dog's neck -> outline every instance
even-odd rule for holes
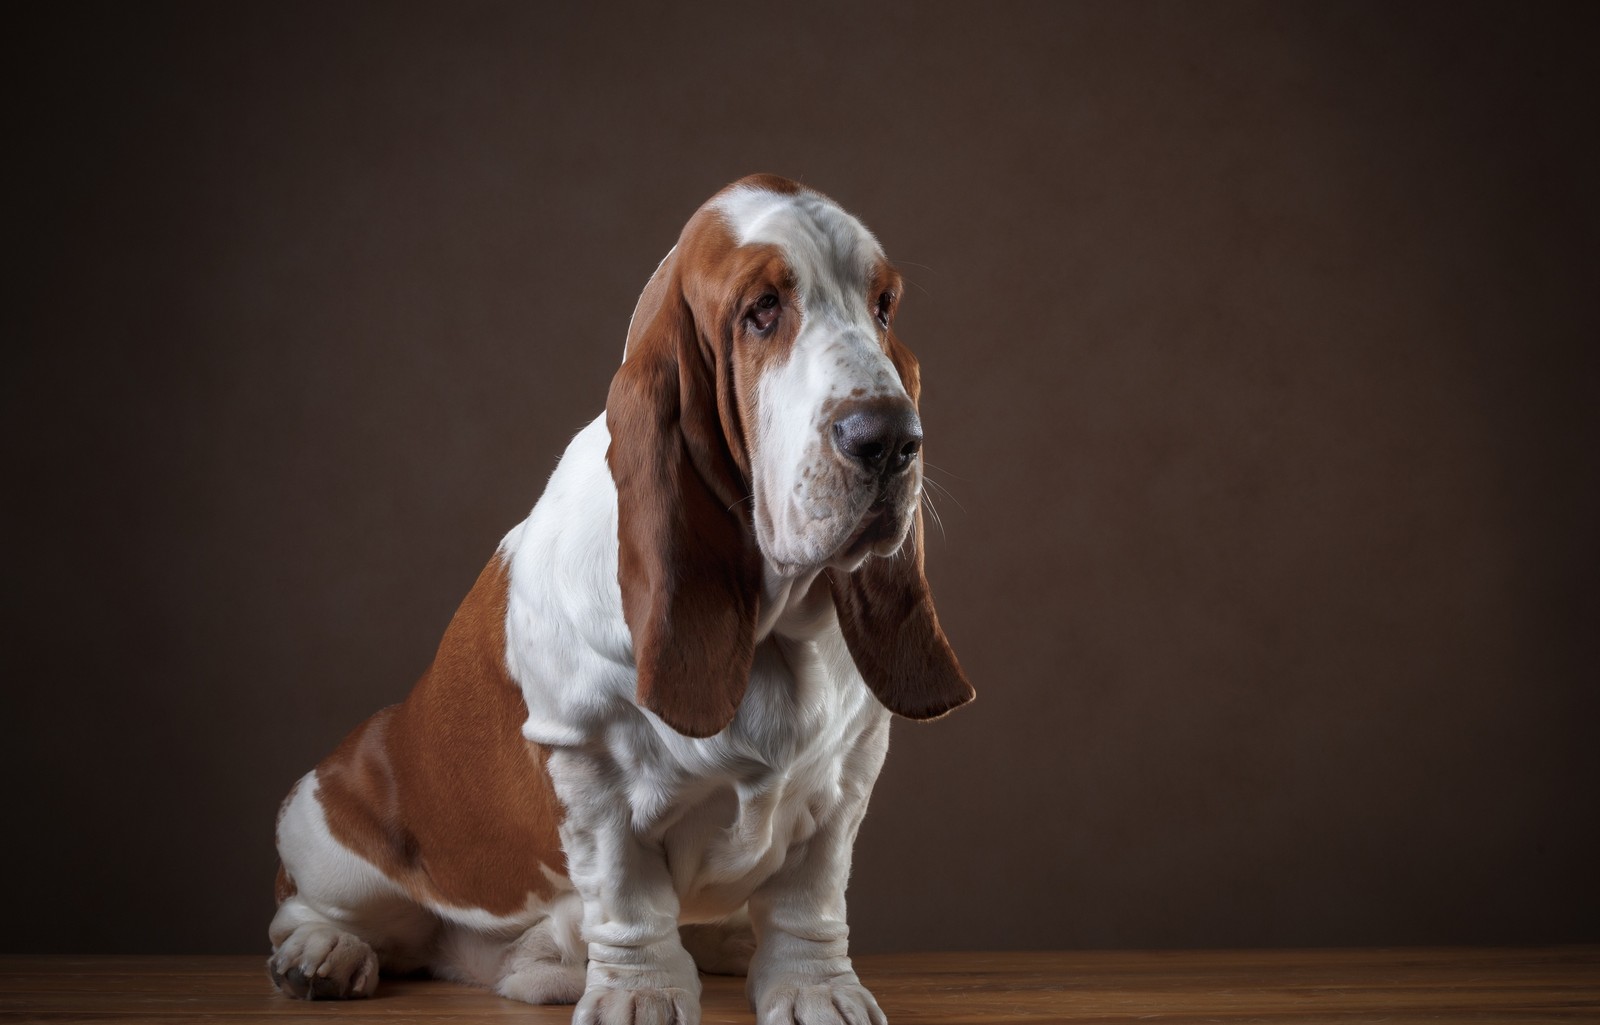
[[[818,568],[798,574],[781,573],[769,562],[764,562],[761,603],[755,638],[757,645],[774,634],[793,640],[807,640],[820,635],[835,624],[831,593]]]

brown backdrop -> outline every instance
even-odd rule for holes
[[[1596,666],[1600,258],[1593,34],[1574,9],[1255,4],[618,5],[290,4],[83,7],[8,32],[12,106],[5,424],[4,950],[29,951],[263,951],[270,906],[272,816],[281,793],[362,716],[402,695],[498,538],[531,506],[569,435],[600,410],[634,298],[690,211],[724,182],[757,169],[797,176],[863,215],[914,282],[901,325],[925,363],[928,454],[943,489],[929,561],[944,620],[980,691],[979,704],[936,726],[901,725],[858,849],[851,903],[861,949],[1600,940]]]

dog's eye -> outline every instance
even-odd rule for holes
[[[892,291],[884,291],[877,299],[874,314],[877,321],[882,328],[887,329],[893,313],[894,295]]]
[[[759,333],[764,333],[770,330],[778,318],[780,303],[778,296],[773,293],[765,293],[752,306],[747,316],[754,330]]]

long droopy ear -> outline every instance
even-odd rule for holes
[[[915,720],[936,719],[976,697],[939,623],[923,566],[923,518],[918,507],[910,533],[894,556],[871,556],[852,573],[827,570],[839,621],[850,653],[867,684],[890,711]],[[889,354],[914,404],[920,396],[919,368],[913,354],[890,333]]]
[[[759,554],[748,519],[745,485],[719,420],[715,367],[709,364],[679,279],[676,254],[669,254],[643,293],[630,328],[625,361],[611,383],[606,413],[611,440],[607,458],[618,491],[619,580],[625,617],[632,635],[637,672],[637,701],[678,732],[697,738],[717,734],[733,719],[746,687],[752,662],[760,583]]]

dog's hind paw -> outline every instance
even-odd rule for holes
[[[500,996],[533,1004],[569,1004],[577,1002],[583,994],[585,987],[585,974],[583,965],[569,965],[556,962],[530,962],[519,966],[501,979],[495,987],[495,992]]]
[[[287,996],[302,999],[351,999],[371,996],[376,990],[379,973],[378,959],[369,944],[354,935],[325,924],[305,924],[296,929],[275,950],[268,963],[268,970],[274,984]]]

